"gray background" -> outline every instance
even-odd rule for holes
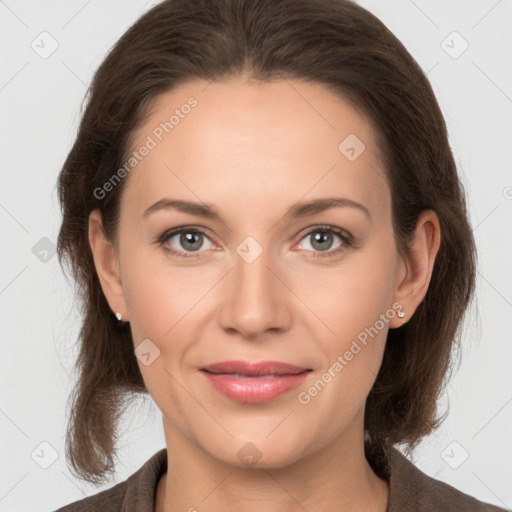
[[[0,73],[0,105],[2,109],[0,223],[2,231],[0,289],[1,330],[2,340],[0,414],[0,511],[52,510],[124,480],[164,444],[160,413],[151,400],[137,402],[123,420],[115,481],[99,489],[72,478],[66,464],[64,450],[67,398],[72,387],[71,370],[76,354],[75,340],[79,322],[71,285],[65,281],[54,252],[60,219],[55,187],[56,177],[75,136],[81,103],[93,73],[113,43],[153,3],[133,0],[47,2],[0,0],[0,37],[4,55]],[[429,76],[448,124],[451,144],[467,191],[471,220],[479,250],[477,303],[463,329],[464,356],[440,403],[441,411],[450,406],[448,418],[435,434],[425,439],[415,452],[414,462],[425,472],[479,498],[504,507],[512,507],[512,378],[510,367],[512,360],[512,272],[510,268],[512,218],[511,126],[512,114],[512,3],[508,0],[456,1],[368,0],[359,2],[379,17],[401,40]]]

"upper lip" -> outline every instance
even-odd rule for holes
[[[255,362],[251,363],[242,361],[223,361],[200,368],[211,373],[224,374],[236,374],[250,376],[275,375],[284,375],[299,374],[310,369],[286,363],[275,361],[271,361]]]

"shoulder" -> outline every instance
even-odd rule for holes
[[[128,512],[132,511],[143,512],[154,512],[155,491],[161,476],[167,469],[167,453],[165,448],[157,452],[126,480],[119,483],[108,489],[69,504],[56,510],[55,512],[91,512],[95,511],[110,512]]]
[[[123,481],[109,489],[103,491],[76,501],[56,510],[55,512],[90,512],[98,510],[113,511],[121,511],[122,502],[126,494],[127,481]]]
[[[390,491],[389,502],[387,512],[397,512],[407,510],[431,512],[437,511],[450,512],[457,512],[463,510],[474,512],[506,512],[506,509],[495,506],[478,500],[441,481],[430,477],[419,469],[396,448],[391,448],[389,454],[390,479],[389,477]]]

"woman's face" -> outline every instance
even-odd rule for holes
[[[218,83],[191,82],[159,97],[130,148],[136,152],[122,197],[119,239],[119,269],[125,303],[117,305],[130,323],[139,364],[148,391],[163,413],[166,441],[177,440],[229,464],[257,464],[269,467],[284,466],[335,444],[344,447],[362,438],[364,403],[379,370],[388,330],[404,323],[396,314],[399,286],[407,271],[394,243],[391,218],[391,198],[371,124],[348,104],[319,85],[290,80],[262,83],[235,78]],[[202,368],[222,361],[283,362],[308,370],[300,376],[237,377],[233,368],[214,378]],[[164,201],[179,201],[196,207],[174,208]],[[340,200],[326,209],[315,200]],[[182,235],[169,232],[184,227]]]

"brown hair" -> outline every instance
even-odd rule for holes
[[[452,349],[459,336],[459,329],[474,290],[476,252],[472,233],[467,217],[464,195],[448,140],[445,122],[427,77],[399,40],[371,12],[348,0],[165,0],[144,14],[117,42],[94,75],[77,137],[58,177],[58,191],[63,217],[58,239],[58,254],[61,265],[67,261],[75,281],[84,321],[79,334],[80,351],[76,366],[79,381],[73,393],[66,440],[67,457],[76,475],[95,484],[102,481],[106,472],[113,472],[118,420],[127,397],[147,392],[137,363],[129,325],[117,322],[100,287],[88,240],[88,214],[97,207],[102,214],[106,236],[116,243],[120,199],[125,179],[102,198],[94,194],[121,167],[130,149],[131,137],[144,120],[151,102],[160,94],[192,79],[219,80],[245,72],[255,80],[299,79],[324,85],[350,102],[374,123],[392,196],[392,220],[398,249],[406,251],[421,210],[432,209],[438,214],[441,230],[441,243],[427,294],[410,320],[400,328],[389,330],[382,366],[366,402],[365,423],[369,439],[364,448],[370,461],[385,455],[391,445],[402,443],[410,450],[445,418],[438,418],[437,401],[451,366]]]

